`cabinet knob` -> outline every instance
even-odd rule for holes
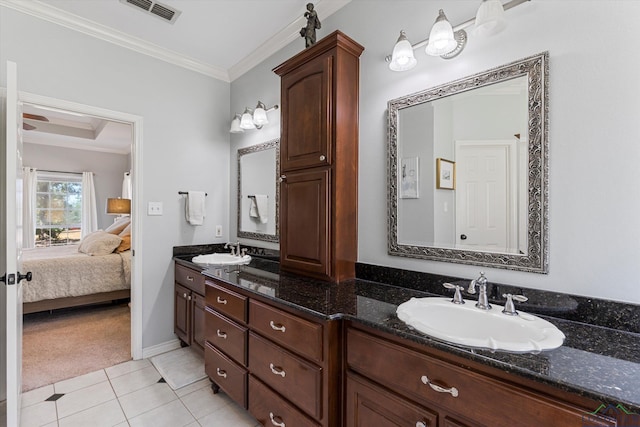
[[[417,423],[416,421],[416,427],[427,427],[427,424],[426,423],[422,421],[418,421]]]
[[[192,296],[190,294],[188,297],[187,295],[187,300],[190,300],[188,301],[192,300]]]
[[[269,413],[270,417],[270,420],[272,424],[278,427],[286,427],[285,424],[280,417],[276,416],[271,412]]]
[[[284,174],[280,176],[279,181],[280,182],[282,182],[287,179],[286,174],[285,176]]]
[[[273,330],[279,331],[284,333],[286,331],[286,327],[283,325],[277,325],[273,322],[275,321],[270,321],[270,325]]]
[[[285,378],[286,374],[286,372],[281,368],[276,366],[272,363],[269,364],[271,371],[274,375],[278,375],[282,377],[283,378]]]
[[[221,368],[216,368],[216,372],[218,376],[225,378],[227,378],[227,375],[226,371],[219,369]]]
[[[319,160],[322,161],[326,160],[326,156],[322,155],[320,155]]]
[[[221,332],[218,328],[217,332],[217,336],[221,338],[225,339],[227,338],[227,334],[223,332]]]
[[[454,387],[446,388],[431,382],[427,376],[423,376],[422,375],[421,380],[423,384],[428,385],[433,390],[440,393],[449,393],[455,398],[456,396],[457,398],[459,393],[457,388]]]
[[[217,303],[221,304],[225,304],[225,305],[227,304],[227,300],[222,298],[218,296],[216,299]]]
[[[187,294],[185,293],[183,293],[183,298],[187,299]]]

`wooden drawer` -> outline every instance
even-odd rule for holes
[[[455,413],[466,414],[479,424],[498,426],[528,425],[535,426],[551,425],[574,426],[583,426],[583,416],[587,411],[522,388],[510,385],[476,372],[454,365],[357,330],[349,329],[347,333],[347,363],[349,368],[425,406],[445,408]],[[602,417],[602,423],[593,425],[612,426],[616,423]]]
[[[207,281],[206,291],[205,295],[207,305],[219,312],[240,322],[246,324],[247,320],[247,304],[248,298],[213,283]]]
[[[251,299],[249,313],[249,323],[250,327],[271,340],[276,342],[301,355],[317,362],[322,362],[323,325],[309,321],[281,310],[266,305]]]
[[[175,281],[180,284],[197,293],[204,296],[205,292],[205,284],[204,277],[201,273],[183,266],[176,263],[175,266]]]
[[[322,410],[322,369],[272,343],[250,331],[249,336],[249,365],[250,372],[315,419],[321,418]]]
[[[247,362],[246,349],[248,334],[247,328],[243,327],[215,312],[209,306],[205,310],[206,340],[238,363],[242,365],[246,366]]]
[[[414,426],[437,427],[437,414],[431,411],[416,405],[392,393],[377,386],[354,374],[348,373],[346,384],[346,427],[394,426]]]
[[[247,409],[247,371],[235,363],[209,344],[205,343],[205,372],[230,398],[243,407]]]
[[[249,410],[252,414],[261,424],[266,426],[275,425],[299,427],[318,427],[319,425],[310,419],[262,383],[257,379],[250,375],[249,378],[249,393],[251,397],[249,401]]]

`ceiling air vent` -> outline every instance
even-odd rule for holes
[[[174,23],[181,13],[181,12],[171,7],[161,3],[150,0],[120,0],[121,3],[127,4],[147,13],[155,16],[165,21],[165,22]]]

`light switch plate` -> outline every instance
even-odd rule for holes
[[[215,232],[215,237],[222,237],[222,225],[216,225]]]
[[[163,215],[163,206],[162,202],[148,202],[148,216],[158,216]]]

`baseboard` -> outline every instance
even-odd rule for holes
[[[177,349],[181,347],[180,341],[178,338],[173,340],[169,341],[149,347],[143,348],[142,355],[144,359],[148,358],[173,350]]]

